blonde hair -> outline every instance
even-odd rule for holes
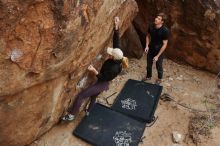
[[[122,60],[122,67],[126,69],[127,68],[129,67],[129,61],[127,57],[123,57]]]

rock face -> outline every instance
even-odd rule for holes
[[[15,146],[20,146],[29,144],[35,139],[50,129],[54,124],[58,122],[59,118],[67,106],[74,95],[79,91],[79,87],[85,86],[86,76],[82,82],[78,82],[85,72],[88,65],[92,63],[96,66],[101,63],[101,60],[94,59],[102,50],[110,44],[112,35],[113,17],[117,15],[121,18],[121,33],[123,33],[130,25],[138,10],[137,3],[133,0],[117,0],[113,1],[95,0],[92,1],[88,0],[51,0],[53,1],[45,0],[13,1],[1,0],[0,5],[0,78],[0,145]]]
[[[143,48],[141,42],[137,33],[133,25],[131,25],[126,31],[122,37],[121,41],[122,47],[121,49],[123,50],[125,56],[126,56],[130,58],[136,58],[140,59],[142,57],[144,49],[143,51]]]
[[[135,17],[134,25],[141,39],[143,45],[145,48],[145,38],[147,30],[149,23],[153,22],[155,15],[159,12],[165,12],[169,17],[167,25],[171,32],[170,37],[168,50],[167,48],[166,52],[168,57],[175,60],[184,61],[192,65],[193,66],[208,70],[214,73],[218,73],[220,70],[220,0],[157,0],[135,0],[138,4],[139,8],[139,12],[136,18]]]

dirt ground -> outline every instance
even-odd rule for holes
[[[165,58],[164,63],[165,72],[164,73],[164,79],[161,85],[164,87],[161,95],[166,94],[177,102],[160,100],[157,108],[155,114],[157,118],[156,122],[152,126],[145,129],[143,136],[145,136],[142,143],[138,146],[216,146],[220,146],[220,111],[216,112],[197,112],[201,111],[220,110],[219,85],[217,88],[217,82],[216,75],[203,71],[197,70],[189,66],[178,64]],[[72,131],[79,123],[85,113],[81,111],[74,122],[57,125],[39,139],[30,145],[32,146],[90,146],[89,144],[72,135]],[[130,62],[130,67],[119,76],[111,82],[110,88],[107,92],[103,92],[99,97],[97,101],[107,106],[105,98],[115,92],[118,92],[109,98],[108,99],[109,103],[113,103],[116,97],[123,87],[126,81],[129,79],[141,80],[146,72],[146,56],[143,56],[141,60],[131,59]],[[176,131],[183,137],[180,143],[174,143],[172,133]],[[155,82],[157,76],[155,66],[154,64],[154,74],[151,83]]]

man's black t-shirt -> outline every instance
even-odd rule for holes
[[[149,46],[149,48],[154,50],[155,51],[159,51],[163,44],[163,40],[168,40],[169,32],[168,28],[163,25],[163,26],[157,29],[154,25],[150,25],[148,29],[148,33],[150,34],[151,38]]]

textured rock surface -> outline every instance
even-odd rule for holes
[[[148,0],[144,1],[140,0],[136,0],[139,7],[139,11],[138,15],[135,19],[134,23],[138,33],[141,37],[142,44],[146,45],[145,44],[145,37],[147,30],[147,25],[154,20],[154,16],[159,12],[164,12],[168,14],[169,18],[167,25],[171,31],[169,46],[167,50],[167,56],[173,59],[186,62],[196,67],[208,70],[212,72],[216,73],[220,71],[220,4],[220,0],[156,0]]]
[[[123,49],[124,54],[130,58],[132,58],[132,57],[140,59],[142,57],[143,53],[143,48],[141,44],[141,42],[137,33],[133,25],[131,25],[126,31],[122,37],[121,41],[122,47],[122,51]]]
[[[113,17],[117,15],[121,18],[121,34],[127,29],[135,16],[138,9],[135,0],[116,0],[112,1],[96,0],[92,1],[88,0],[69,0],[65,1],[61,0],[40,0],[18,1],[13,1],[1,0],[0,5],[0,78],[0,145],[15,146],[19,146],[28,144],[51,128],[58,120],[71,98],[79,91],[77,87],[84,87],[87,81],[85,77],[78,85],[77,83],[83,75],[88,65],[92,63],[96,65],[100,64],[102,60],[93,61],[96,57],[111,41],[113,21]]]

